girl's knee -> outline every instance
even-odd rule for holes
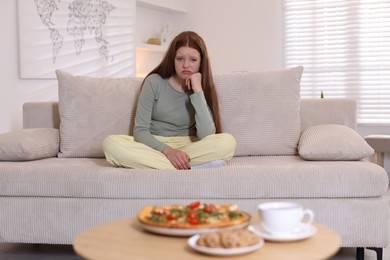
[[[233,135],[232,135],[228,133],[222,133],[221,135],[220,133],[222,141],[225,146],[230,147],[230,149],[234,151],[236,147],[236,140]]]
[[[102,143],[102,147],[103,151],[107,151],[108,150],[113,146],[116,144],[115,139],[115,135],[112,135],[108,136],[104,139]]]
[[[112,140],[111,136],[107,136],[103,141],[102,143],[102,147],[103,151],[107,150],[108,147],[111,146]]]
[[[103,140],[102,145],[103,152],[106,154],[109,153],[113,153],[117,151],[117,150],[121,150],[125,143],[129,141],[127,137],[126,136],[118,135],[109,135]]]

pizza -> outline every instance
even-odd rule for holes
[[[153,226],[160,227],[186,229],[212,228],[232,226],[249,222],[251,217],[248,213],[238,210],[237,205],[222,205],[207,203],[202,203],[198,200],[187,205],[150,206],[145,207],[138,213],[138,219],[141,223]]]

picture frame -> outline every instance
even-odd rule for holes
[[[56,69],[62,69],[72,73],[91,76],[104,77],[112,76],[119,77],[131,76],[135,75],[135,21],[136,4],[135,0],[18,0],[17,4],[18,18],[19,77],[23,79],[45,79],[56,78],[55,73]]]

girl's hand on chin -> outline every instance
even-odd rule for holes
[[[202,74],[198,72],[193,74],[192,74],[188,77],[185,80],[185,84],[188,88],[190,91],[191,89],[195,92],[199,92],[202,91],[202,87],[201,83],[202,79]]]

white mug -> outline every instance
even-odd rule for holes
[[[263,229],[267,232],[273,235],[287,235],[300,229],[306,227],[303,225],[311,225],[314,219],[314,214],[312,210],[308,209],[304,209],[301,205],[291,202],[270,202],[268,203],[263,203],[258,205],[258,212],[260,216],[260,223]]]

